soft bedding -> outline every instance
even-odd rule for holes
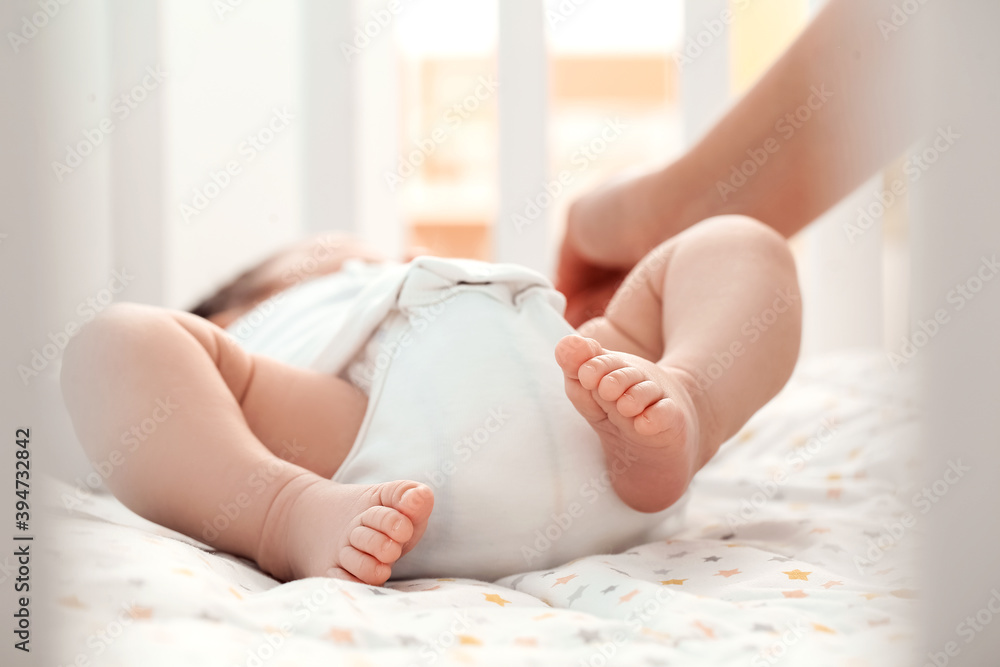
[[[922,514],[909,481],[916,468],[917,414],[910,377],[891,371],[881,354],[853,352],[802,363],[786,389],[747,425],[694,480],[685,528],[668,540],[639,545],[620,554],[594,555],[547,570],[526,572],[492,582],[452,579],[392,581],[383,588],[314,578],[280,585],[246,562],[137,517],[109,495],[95,493],[82,500],[70,486],[51,480],[48,504],[55,530],[45,549],[59,564],[54,585],[60,639],[55,656],[58,665],[229,665],[282,667],[304,665],[720,665],[911,665],[917,594],[913,561]]]

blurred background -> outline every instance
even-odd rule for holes
[[[550,273],[570,202],[579,194],[631,170],[664,165],[687,146],[786,49],[821,3],[807,0],[760,0],[738,3],[672,0],[556,0],[500,3],[496,0],[361,1],[332,12],[307,3],[225,2],[164,4],[160,10],[160,55],[171,78],[165,118],[164,230],[167,249],[161,297],[168,306],[186,307],[212,286],[306,230],[343,229],[358,233],[393,255],[414,246],[439,255],[524,263]],[[894,343],[905,333],[907,313],[905,203],[899,200],[858,243],[843,232],[882,185],[875,178],[823,228],[814,227],[795,242],[807,295],[821,304],[809,311],[804,354],[849,346]],[[291,125],[202,212],[187,217],[178,209],[210,181],[210,171],[239,156],[240,141],[263,128],[275,105],[285,105],[297,114]],[[550,201],[543,188],[561,173],[569,173],[565,186]],[[865,286],[866,303],[843,299],[852,285]],[[605,146],[600,133],[617,119],[620,129]],[[732,20],[719,20],[731,8]]]
[[[782,53],[822,3],[808,0],[505,0],[357,0],[337,3],[228,0],[185,2],[96,0],[65,5],[21,50],[42,52],[53,77],[42,93],[49,103],[39,136],[44,155],[61,162],[107,119],[115,128],[71,173],[48,174],[52,205],[77,228],[88,255],[68,257],[82,298],[108,277],[109,266],[126,266],[137,277],[120,298],[186,309],[242,269],[307,233],[336,229],[355,232],[394,257],[414,246],[439,255],[519,262],[550,274],[569,204],[578,194],[631,170],[665,165],[691,143]],[[905,196],[900,198],[858,238],[845,233],[893,175],[891,170],[861,187],[857,195],[794,241],[808,303],[804,355],[853,346],[895,345],[907,328]],[[35,3],[18,0],[29,17]],[[147,68],[164,73],[151,80]]]

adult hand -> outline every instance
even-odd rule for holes
[[[602,314],[615,291],[635,264],[656,245],[667,228],[655,215],[652,196],[659,174],[653,173],[631,178],[621,179],[585,195],[571,205],[557,267],[556,286],[568,299],[566,318],[574,327]]]
[[[612,296],[627,274],[628,269],[603,267],[585,259],[573,245],[574,241],[568,232],[561,247],[557,271],[556,286],[567,298],[566,320],[574,327],[578,327],[588,320],[603,314]]]

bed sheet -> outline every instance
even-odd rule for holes
[[[58,665],[215,665],[287,667],[302,665],[590,665],[911,665],[917,600],[914,563],[922,516],[910,480],[917,468],[918,413],[910,377],[890,370],[882,354],[850,352],[802,363],[789,385],[719,452],[693,483],[686,527],[668,540],[641,545],[620,554],[590,556],[548,571],[527,572],[492,582],[449,579],[394,581],[381,588],[333,580],[309,579],[280,585],[247,562],[137,517],[109,495],[95,493],[80,501],[70,486],[51,480],[46,506],[56,528],[45,552],[58,563],[55,606],[60,638],[55,657]]]

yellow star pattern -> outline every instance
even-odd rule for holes
[[[499,594],[484,594],[485,600],[496,604],[503,607],[507,604],[509,604],[512,602],[502,598]]]
[[[472,636],[466,635],[457,635],[460,645],[473,645],[477,646],[482,645],[482,641]]]
[[[783,571],[783,573],[787,575],[790,580],[799,580],[808,581],[808,575],[813,573],[811,572],[804,572],[800,570],[796,569],[791,571]]]
[[[737,568],[738,569],[726,570],[720,570],[715,576],[722,576],[728,578],[737,574],[741,574],[741,571]]]
[[[685,584],[683,583],[689,579],[673,579],[667,580],[660,581],[661,585],[677,585],[679,586]]]

